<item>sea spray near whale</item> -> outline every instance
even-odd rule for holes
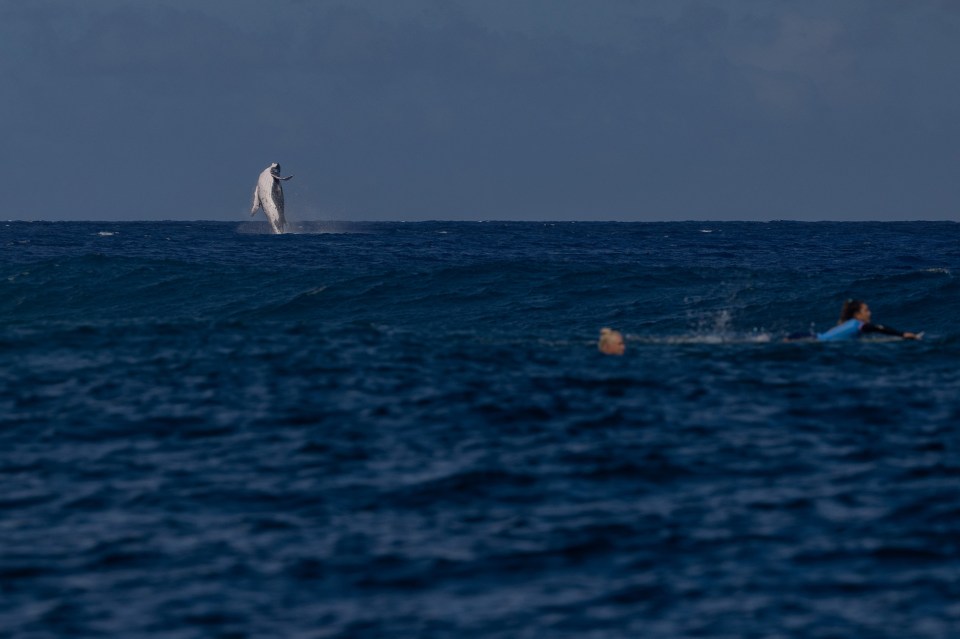
[[[251,211],[253,217],[261,207],[275,234],[282,234],[286,225],[284,213],[284,197],[281,182],[290,179],[294,176],[280,177],[280,164],[274,162],[261,172],[254,190]]]

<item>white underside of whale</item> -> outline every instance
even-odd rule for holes
[[[269,167],[260,174],[254,191],[251,215],[255,215],[258,208],[262,208],[275,234],[283,234],[286,223],[284,215],[284,197],[279,176],[272,173]]]

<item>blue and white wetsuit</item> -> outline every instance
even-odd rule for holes
[[[819,341],[833,341],[855,339],[866,333],[877,333],[896,336],[903,337],[904,333],[898,330],[878,324],[868,323],[855,319],[850,319],[838,325],[827,331],[816,336]]]

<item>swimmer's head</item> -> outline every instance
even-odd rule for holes
[[[622,334],[618,331],[606,327],[601,329],[600,336],[598,343],[598,350],[603,353],[609,355],[623,355],[625,351],[625,343]]]
[[[842,323],[852,319],[856,319],[865,322],[869,322],[872,315],[871,311],[868,306],[864,301],[855,299],[847,299],[842,308],[839,322]]]

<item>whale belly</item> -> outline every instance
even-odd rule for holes
[[[273,204],[278,214],[281,232],[286,224],[284,212],[284,197],[281,182],[278,180],[274,180],[272,186],[271,194]]]
[[[283,207],[282,190],[280,194],[279,202],[275,194],[276,187],[280,186],[271,174],[265,172],[258,181],[258,192],[261,205],[274,233],[278,234],[282,233],[285,222],[283,211]]]

